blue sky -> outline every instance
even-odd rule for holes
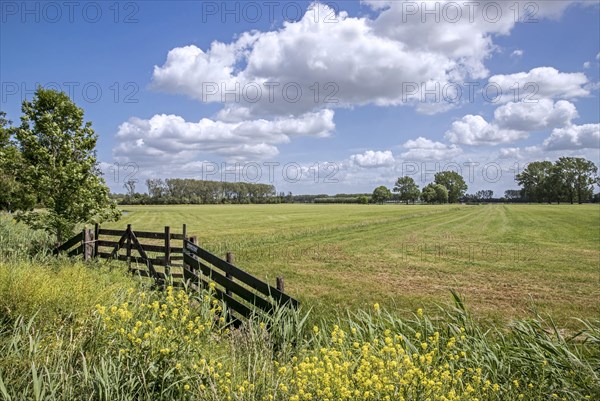
[[[307,193],[369,192],[378,185],[392,186],[396,177],[409,173],[422,187],[441,169],[459,169],[469,182],[469,192],[492,188],[500,196],[505,189],[515,188],[514,173],[531,161],[581,155],[599,164],[600,1],[481,2],[412,2],[408,1],[268,2],[155,1],[121,2],[20,2],[3,1],[0,28],[0,106],[14,122],[20,118],[20,104],[38,84],[67,91],[86,114],[99,136],[98,156],[110,189],[122,193],[125,178],[136,178],[142,191],[147,178],[184,177],[272,182],[280,192]]]

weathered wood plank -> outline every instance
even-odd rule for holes
[[[131,268],[131,256],[132,246],[131,235],[130,235],[132,231],[131,224],[129,224],[128,223],[126,232],[127,236],[126,245],[126,255],[128,268]]]
[[[271,296],[281,304],[289,303],[292,306],[296,307],[300,304],[298,301],[288,295],[283,293],[275,288],[233,265],[188,241],[184,241],[185,248],[197,256],[213,265],[217,268],[227,273],[241,281],[245,284],[262,293],[267,296]]]
[[[75,245],[79,243],[83,240],[83,232],[81,232],[57,248],[54,252],[56,254],[62,251],[65,251],[71,248]]]
[[[157,245],[145,244],[141,244],[145,251],[154,252],[165,253],[166,249],[163,245]]]
[[[98,246],[98,242],[100,234],[99,233],[100,227],[98,223],[96,223],[94,227],[94,240],[96,241],[94,244],[94,256],[96,256],[97,255],[99,251]]]
[[[159,239],[164,240],[165,236],[165,234],[161,232],[151,232],[139,231],[135,231],[134,233],[137,238],[155,239]]]
[[[241,315],[246,318],[250,318],[254,312],[252,310],[235,299],[229,296],[218,288],[213,289],[215,297],[220,300],[227,304],[228,308],[230,308]],[[201,286],[206,289],[209,288],[209,284],[194,273],[188,269],[184,267],[184,277],[186,281],[190,281],[191,284],[195,284],[197,286]]]
[[[106,229],[100,228],[99,230],[99,234],[102,235],[113,236],[117,236],[121,237],[125,232],[125,230],[118,230]]]
[[[102,247],[109,247],[113,248],[118,245],[119,242],[117,241],[97,240],[99,241],[96,241],[97,246]]]
[[[148,268],[155,278],[157,277],[157,273],[152,263],[149,259],[147,255],[136,236],[135,232],[130,232],[130,236],[133,244],[138,251],[142,257],[142,258],[146,260],[147,266]]]
[[[117,255],[119,250],[122,248],[125,243],[125,242],[128,237],[128,233],[129,232],[125,231],[119,240],[117,244],[114,248],[111,253],[113,256]]]
[[[274,305],[239,284],[214,270],[208,266],[195,259],[190,254],[184,254],[184,262],[193,268],[193,269],[200,270],[204,276],[208,277],[216,283],[222,286],[227,290],[266,312],[270,312],[274,309]],[[227,295],[232,296],[229,292],[226,292]]]
[[[67,254],[69,258],[70,257],[75,256],[82,254],[84,250],[84,246],[82,243],[80,246],[72,250]]]
[[[169,275],[169,268],[171,261],[171,247],[170,228],[169,226],[165,226],[165,230],[164,232],[165,236],[164,249],[165,269],[165,273],[168,277]]]
[[[164,232],[153,232],[139,231],[135,231],[136,236],[139,238],[155,239],[159,239],[163,240],[167,237],[166,236]],[[183,234],[170,233],[170,239],[178,240],[182,240],[184,239]]]

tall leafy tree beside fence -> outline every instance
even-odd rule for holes
[[[12,139],[12,135],[15,131],[11,126],[11,121],[7,120],[5,112],[0,111],[0,206],[0,210],[8,210],[8,211],[32,208],[35,204],[36,199],[26,184],[17,179],[17,173],[23,169],[23,158],[17,146]]]
[[[14,130],[23,161],[23,167],[18,173],[18,180],[30,187],[38,203],[42,208],[20,212],[16,217],[34,228],[44,229],[56,235],[58,241],[71,234],[78,224],[118,218],[120,214],[114,202],[109,199],[109,190],[98,171],[95,150],[97,136],[91,126],[91,122],[84,122],[84,111],[75,105],[66,94],[52,90],[46,90],[40,87],[31,101],[23,101],[22,108],[21,126]]]

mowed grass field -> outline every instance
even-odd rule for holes
[[[600,318],[600,205],[482,205],[478,206],[334,205],[284,204],[277,205],[123,206],[125,213],[121,221],[102,226],[106,228],[124,228],[129,222],[134,230],[161,231],[166,224],[174,232],[181,232],[181,225],[186,222],[189,235],[196,235],[205,248],[224,257],[226,251],[234,252],[237,265],[274,284],[276,275],[285,277],[286,291],[323,314],[337,313],[344,308],[368,307],[376,302],[407,314],[419,307],[449,302],[452,288],[464,297],[470,310],[479,318],[492,321],[506,321],[512,318],[530,316],[533,311],[550,314],[562,327],[579,327],[574,318]]]

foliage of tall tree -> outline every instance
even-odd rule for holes
[[[559,183],[566,197],[566,200],[572,204],[575,202],[581,203],[590,201],[593,194],[593,186],[597,179],[598,169],[594,163],[583,158],[566,157],[562,157],[556,162],[555,167],[559,176]]]
[[[6,119],[6,114],[4,111],[0,111],[0,149],[4,149],[8,147],[11,143],[10,139],[11,133],[10,126],[12,122]]]
[[[545,201],[550,202],[552,196],[551,191],[556,176],[552,177],[555,173],[552,162],[548,161],[537,161],[531,163],[520,173],[516,176],[516,180],[522,188],[523,194],[531,201],[541,203]]]
[[[30,187],[42,208],[19,213],[17,218],[36,228],[44,229],[55,234],[58,241],[73,233],[78,224],[96,222],[118,218],[120,214],[115,204],[109,197],[109,190],[99,173],[95,152],[97,137],[92,128],[90,122],[84,122],[84,111],[75,105],[65,93],[40,88],[36,92],[32,101],[23,101],[21,123],[15,134],[23,159],[23,167],[18,174],[18,179]]]
[[[476,199],[481,200],[489,200],[493,198],[493,190],[479,190],[481,191],[477,191],[475,194]]]
[[[410,202],[414,203],[418,200],[421,193],[418,187],[413,178],[408,176],[403,176],[405,177],[398,178],[393,189],[394,192],[399,193],[399,199],[406,202],[407,204]]]
[[[466,191],[467,191],[468,187],[463,178],[459,173],[452,171],[441,171],[443,172],[436,173],[434,177],[434,182],[445,187],[448,191],[448,203],[457,203],[464,196]]]
[[[0,111],[0,206],[0,210],[7,210],[9,211],[32,208],[35,204],[36,199],[28,189],[26,185],[17,179],[17,174],[23,167],[23,160],[20,152],[16,145],[11,139],[14,129],[10,126],[12,121],[6,120],[6,112]]]
[[[430,183],[422,189],[421,198],[424,202],[431,204],[443,204],[448,202],[449,198],[449,192],[447,188],[443,185],[434,183]]]
[[[378,186],[373,192],[373,194],[371,198],[373,202],[382,204],[386,201],[390,199],[391,199],[392,195],[391,191],[386,187],[384,186]]]
[[[133,196],[135,193],[135,191],[137,180],[133,179],[130,179],[126,181],[123,186],[127,192],[127,193],[129,196]]]
[[[521,173],[517,175],[516,180],[522,187],[523,194],[530,200],[534,202],[559,202],[564,201],[572,203],[581,203],[590,201],[593,194],[593,186],[597,181],[598,168],[594,163],[583,158],[562,157],[555,163],[548,161],[538,161],[530,163]]]
[[[506,199],[507,200],[519,200],[523,199],[523,197],[522,190],[506,190],[504,194],[504,196]]]

